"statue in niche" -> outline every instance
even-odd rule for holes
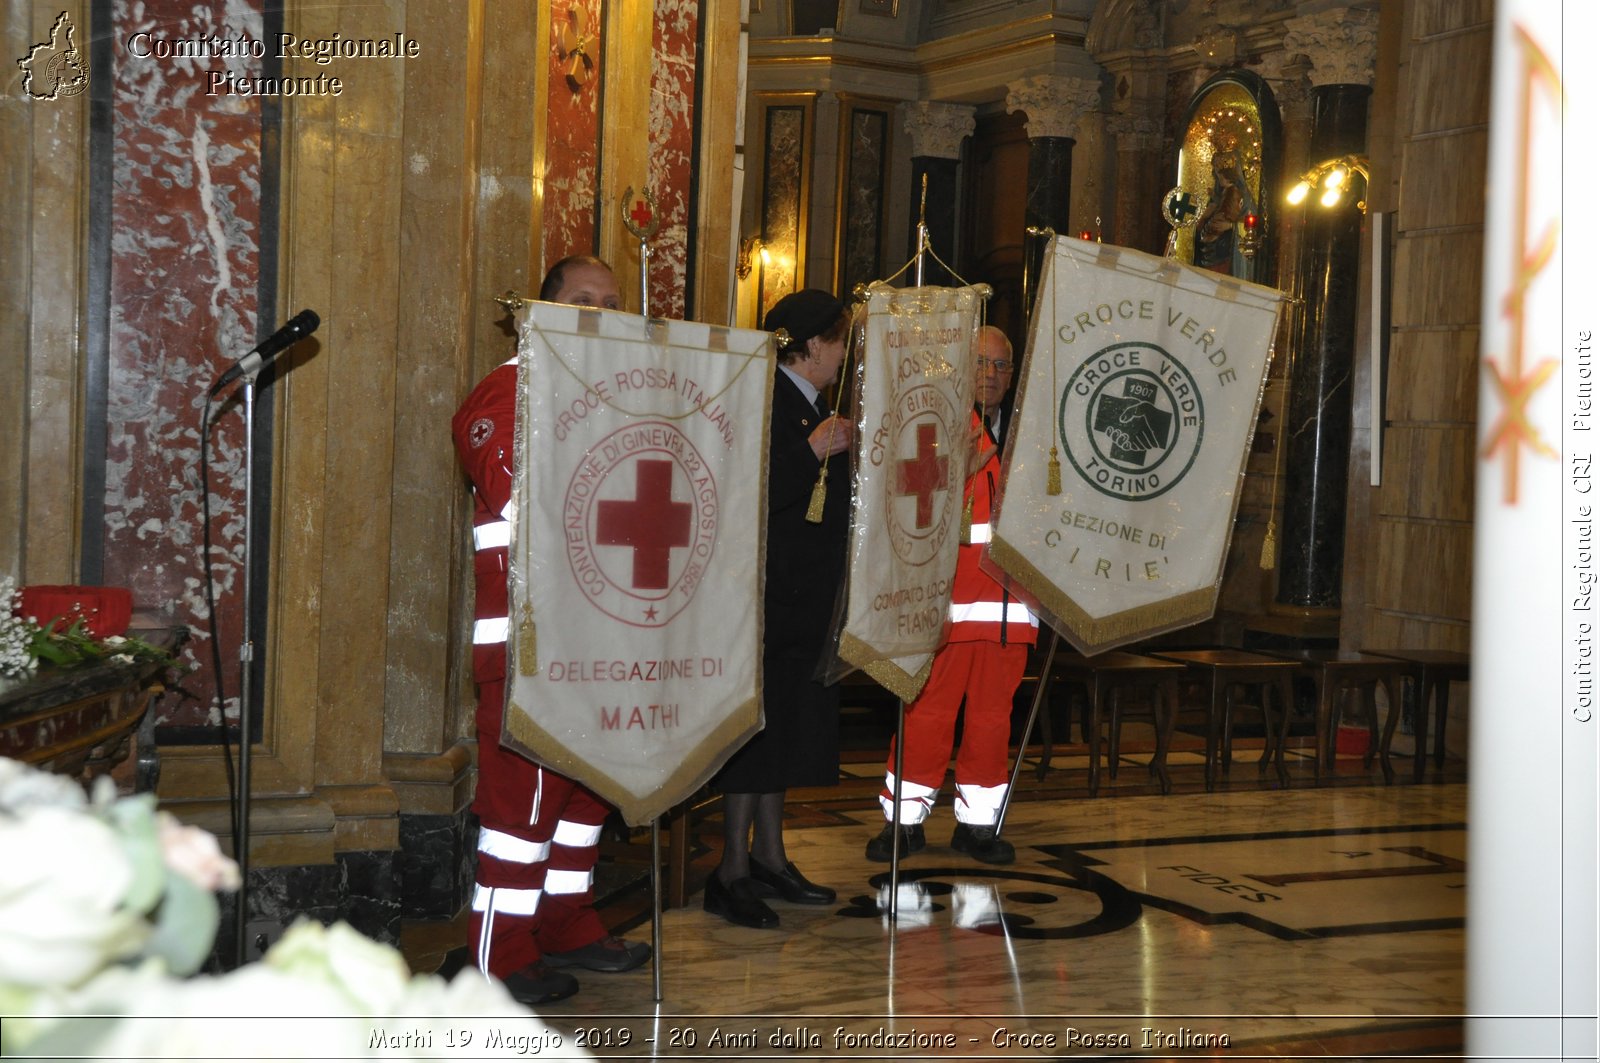
[[[1207,205],[1196,222],[1194,264],[1203,268],[1236,276],[1244,275],[1243,263],[1238,253],[1238,239],[1237,228],[1244,215],[1253,211],[1253,203],[1237,151],[1222,145],[1216,145],[1211,156],[1212,183]]]

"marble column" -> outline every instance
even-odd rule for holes
[[[1298,208],[1304,217],[1296,260],[1296,289],[1303,301],[1293,329],[1286,415],[1286,440],[1277,603],[1310,612],[1334,611],[1341,603],[1347,470],[1351,428],[1351,375],[1356,338],[1362,216],[1351,195],[1335,208],[1320,207],[1314,195]],[[1334,10],[1288,20],[1284,47],[1310,57],[1313,115],[1308,148],[1311,164],[1341,155],[1364,152],[1371,77],[1376,51],[1376,13],[1353,10]]]
[[[958,163],[962,142],[975,128],[975,107],[929,101],[900,104],[901,125],[911,141],[911,171],[910,212],[906,258],[910,260],[918,251],[917,223],[925,217],[929,233],[929,246],[938,260],[953,266],[958,213],[957,190]],[[925,264],[923,282],[928,285],[948,285],[954,283],[954,276],[931,257]]]
[[[1099,82],[1095,79],[1038,75],[1008,84],[1006,110],[1026,112],[1030,147],[1025,226],[1052,229],[1059,233],[1070,233],[1070,195],[1072,154],[1078,122],[1084,114],[1098,107],[1100,100]],[[1046,239],[1025,237],[1023,316],[1029,317]]]
[[[1159,123],[1156,119],[1140,115],[1119,114],[1111,117],[1107,129],[1116,136],[1116,199],[1111,232],[1104,235],[1110,242],[1152,253],[1161,253],[1166,236],[1159,229],[1161,199],[1167,174],[1159,154],[1162,142]]]

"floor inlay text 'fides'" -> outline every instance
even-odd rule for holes
[[[1399,827],[1382,830],[1288,832],[1268,838],[1258,833],[1039,847],[1052,856],[1044,864],[1080,878],[1103,897],[1112,883],[1139,901],[1205,924],[1237,923],[1286,940],[1455,928],[1465,925],[1466,831],[1463,824],[1434,827]]]

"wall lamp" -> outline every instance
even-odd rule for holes
[[[751,236],[742,241],[739,246],[736,262],[736,275],[741,280],[747,280],[757,260],[763,268],[771,264],[771,254],[759,236]]]
[[[1362,182],[1361,197],[1355,206],[1365,214],[1367,204],[1364,197],[1369,176],[1367,156],[1351,154],[1321,162],[1304,173],[1299,182],[1286,194],[1286,202],[1295,207],[1304,202],[1314,189],[1321,188],[1320,206],[1331,208],[1339,205],[1350,186],[1352,175],[1359,175]]]

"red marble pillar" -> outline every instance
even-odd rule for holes
[[[263,199],[275,197],[274,175],[262,175],[263,119],[260,96],[207,95],[206,72],[215,69],[247,78],[264,74],[262,58],[179,59],[137,55],[128,48],[136,33],[167,41],[214,37],[263,39],[260,4],[197,5],[180,0],[117,2],[111,8],[112,71],[109,180],[101,174],[94,194],[110,196],[108,296],[111,310],[105,381],[105,454],[100,552],[102,582],[130,587],[136,605],[194,629],[188,658],[210,662],[202,565],[199,463],[201,422],[207,389],[233,360],[257,343],[261,327],[263,222],[274,223]],[[242,635],[244,434],[238,409],[222,410],[210,438],[211,576],[216,580],[219,635],[224,654],[227,711],[237,713],[237,649]],[[193,700],[163,699],[159,724],[178,731],[215,722],[210,667],[183,681]]]

